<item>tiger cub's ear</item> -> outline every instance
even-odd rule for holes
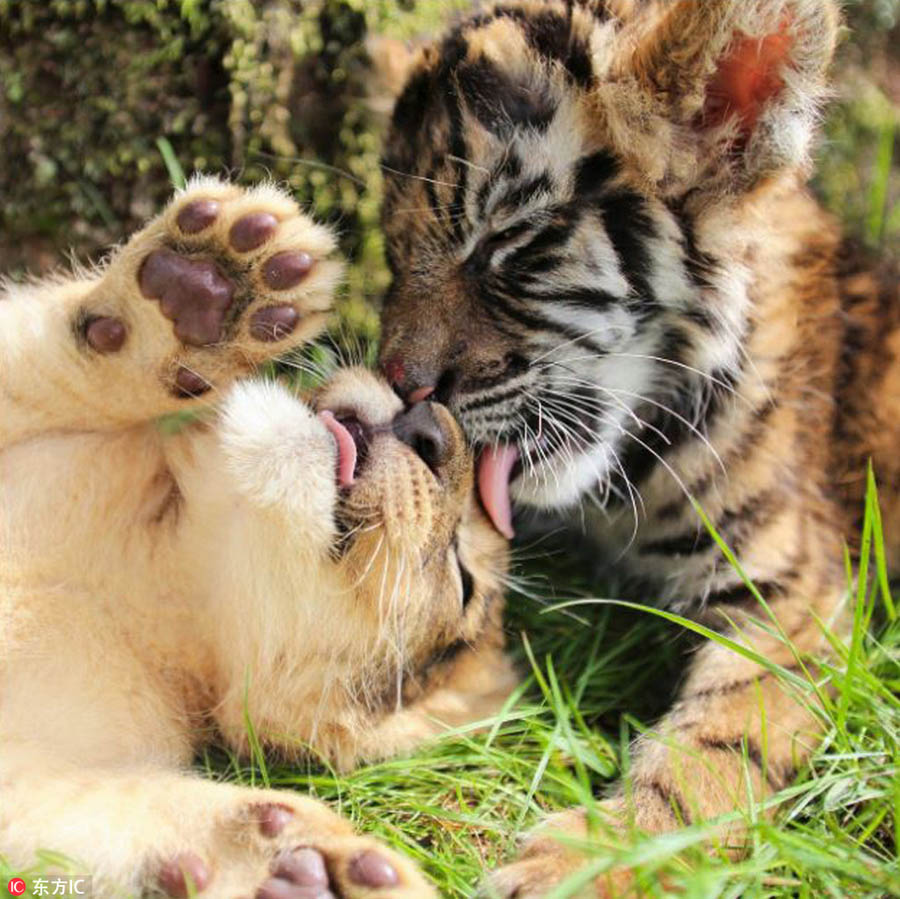
[[[827,92],[826,72],[834,50],[840,17],[832,0],[679,0],[634,21],[625,30],[623,49],[614,64],[615,75],[636,87],[645,96],[637,105],[668,122],[667,171],[658,173],[676,189],[711,188],[723,194],[750,189],[765,177],[806,164],[821,102]]]
[[[371,62],[373,77],[367,91],[368,107],[379,116],[389,117],[393,109],[395,101],[402,91],[412,71],[421,55],[420,45],[413,42],[380,35],[370,35],[366,41],[366,50]]]

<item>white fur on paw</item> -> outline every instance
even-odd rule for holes
[[[265,507],[287,502],[304,511],[311,518],[320,515],[330,516],[336,492],[335,479],[335,446],[326,429],[308,407],[281,385],[266,381],[251,381],[235,384],[222,407],[219,430],[227,468],[240,492],[255,504]]]

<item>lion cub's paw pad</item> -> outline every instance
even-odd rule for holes
[[[259,212],[246,215],[237,220],[229,231],[229,242],[234,249],[241,253],[246,253],[257,249],[273,237],[278,225],[278,219],[270,213]]]
[[[174,325],[175,334],[183,344],[196,347],[211,346],[224,340],[227,317],[236,299],[237,287],[216,261],[186,255],[169,248],[163,248],[148,254],[138,274],[141,292],[144,297],[158,301],[162,312]],[[305,250],[281,250],[257,265],[263,284],[275,293],[297,287],[312,271],[316,260]],[[228,230],[228,248],[236,257],[258,250],[274,238],[280,223],[276,216],[268,212],[253,212],[239,217]],[[265,342],[279,341],[290,335],[299,323],[300,313],[294,304],[266,305],[252,313],[249,328],[250,337]],[[218,201],[201,199],[188,202],[175,217],[176,224],[185,236],[198,237],[213,226],[221,213],[221,205]]]
[[[300,317],[296,309],[292,306],[273,306],[258,310],[251,318],[250,329],[251,336],[258,340],[265,342],[274,342],[282,339],[294,331]]]
[[[330,899],[335,895],[330,889],[330,880],[324,860],[321,854],[311,849],[303,847],[282,854],[273,865],[271,877],[265,881],[256,893],[256,899],[326,899]]]
[[[180,397],[198,397],[228,379],[316,335],[324,324],[343,266],[332,257],[336,242],[330,231],[307,218],[288,195],[269,185],[245,191],[230,185],[207,181],[190,188],[130,243],[130,251],[123,256],[137,306],[133,312],[125,308],[121,317],[109,314],[122,296],[121,289],[93,310],[87,310],[80,323],[86,344],[99,355],[116,354],[130,341],[143,361],[158,347],[162,350],[160,377],[169,391]]]
[[[294,252],[280,252],[272,257],[263,266],[263,280],[274,290],[284,290],[292,288],[301,282],[309,273],[315,263],[310,255],[302,251]]]
[[[162,865],[157,876],[157,885],[162,893],[174,899],[185,899],[193,892],[202,892],[207,886],[211,879],[211,873],[208,867],[200,857],[191,852],[184,852],[169,860]]]
[[[246,189],[210,178],[198,178],[115,254],[72,317],[70,332],[87,363],[103,365],[111,381],[128,374],[141,381],[150,373],[146,393],[135,390],[136,402],[145,394],[155,414],[172,411],[171,398],[192,399],[226,387],[234,379],[316,337],[325,326],[343,270],[333,231],[307,217],[288,193],[269,183]]]
[[[279,855],[272,867],[272,876],[265,881],[256,893],[256,899],[334,899],[345,894],[332,882],[324,854],[308,847],[299,847]],[[378,890],[398,885],[400,878],[394,867],[382,856],[373,850],[365,850],[352,857],[347,866],[347,877],[353,883],[368,890]]]
[[[213,261],[183,257],[172,250],[165,248],[153,252],[144,261],[139,273],[140,290],[144,297],[158,301],[163,315],[174,323],[174,332],[181,342],[190,346],[201,347],[217,343],[222,339],[225,316],[232,304],[235,292],[234,286]]]
[[[226,893],[246,899],[356,899],[360,897],[431,897],[432,893],[417,876],[407,863],[363,839],[322,832],[322,844],[302,832],[305,820],[288,805],[278,802],[251,803],[238,818],[251,826],[249,837],[232,844],[216,860],[203,858],[190,851],[181,852],[163,862],[158,868],[154,879],[156,892],[172,899],[184,899],[193,894],[214,897]],[[235,862],[243,873],[235,880]],[[236,845],[247,855],[238,857],[235,853]]]
[[[280,835],[293,818],[294,812],[288,805],[277,803],[266,803],[253,806],[252,811],[252,817],[257,821],[260,833],[265,837],[274,838]]]
[[[108,354],[117,352],[124,346],[127,336],[127,327],[120,319],[109,316],[94,316],[87,321],[84,332],[86,340],[92,349],[101,354]]]
[[[193,235],[198,234],[212,225],[218,217],[221,207],[218,201],[210,200],[196,200],[186,204],[176,217],[177,226],[186,234]]]

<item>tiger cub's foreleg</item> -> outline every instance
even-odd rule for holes
[[[102,430],[134,424],[186,407],[196,397],[206,398],[255,364],[310,339],[323,326],[341,266],[327,258],[334,248],[333,235],[301,214],[292,198],[268,184],[249,191],[209,178],[194,180],[164,211],[116,252],[102,270],[22,285],[0,284],[0,446],[49,430]]]
[[[814,685],[818,672],[809,658],[822,655],[824,640],[819,621],[829,622],[845,596],[842,587],[823,588],[820,577],[811,572],[797,581],[796,592],[771,601],[770,607],[777,624],[761,608],[751,615],[734,607],[720,609],[719,620],[733,622],[723,635],[769,665],[763,666],[734,649],[709,641],[695,656],[677,700],[654,732],[636,743],[627,780],[614,797],[601,804],[596,823],[582,810],[572,810],[547,818],[526,843],[518,861],[492,874],[487,895],[533,899],[543,896],[592,858],[601,861],[604,850],[626,846],[635,833],[660,833],[724,816],[715,830],[717,846],[739,855],[745,844],[748,809],[785,788],[816,747],[822,731],[820,695]],[[608,897],[634,894],[629,871],[613,868],[577,895]],[[585,847],[597,850],[586,856]]]

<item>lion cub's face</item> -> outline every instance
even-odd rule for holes
[[[365,672],[355,687],[363,692],[368,705],[412,699],[447,681],[458,659],[486,643],[496,647],[501,643],[502,584],[507,566],[506,543],[489,523],[473,495],[473,456],[456,421],[444,406],[424,402],[407,409],[385,382],[363,369],[343,370],[319,392],[313,404],[336,442],[339,494],[335,512],[339,533],[334,552],[341,580],[370,624],[364,640]]]

